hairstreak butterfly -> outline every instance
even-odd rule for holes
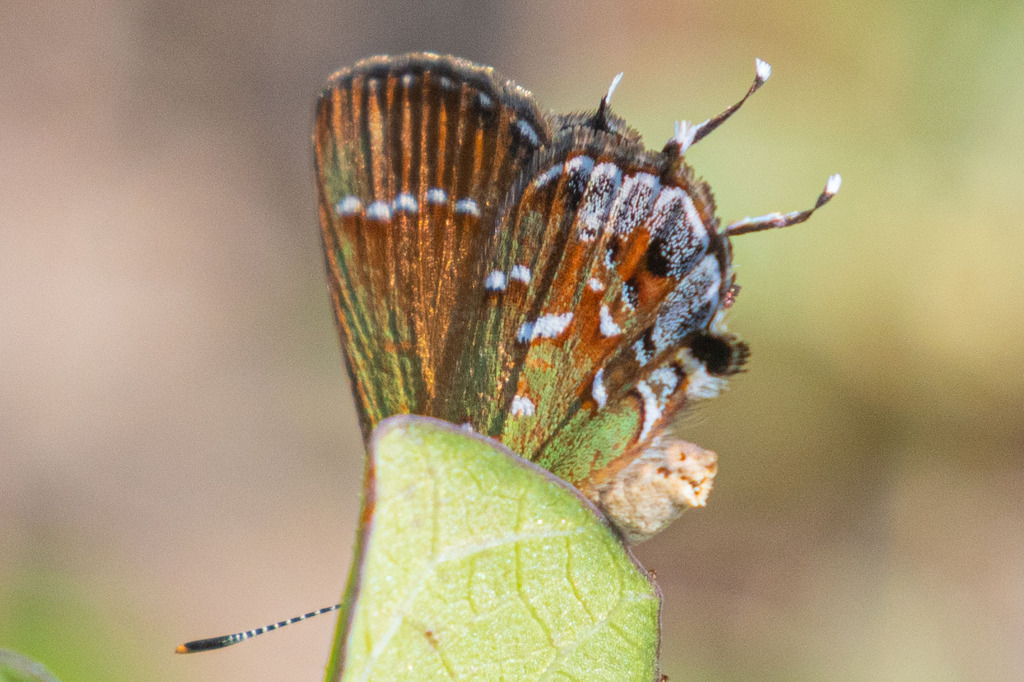
[[[364,436],[384,417],[404,412],[442,418],[495,438],[574,485],[601,507],[627,540],[638,541],[653,535],[686,507],[704,504],[714,472],[714,454],[677,438],[669,427],[690,402],[714,396],[744,363],[748,348],[725,330],[724,314],[736,295],[729,237],[804,220],[815,210],[745,219],[720,230],[711,191],[684,162],[684,152],[728,118],[770,75],[770,66],[758,59],[756,80],[741,102],[700,125],[680,124],[661,152],[646,151],[637,132],[609,110],[616,79],[595,113],[556,115],[542,113],[529,93],[484,67],[450,57],[414,54],[369,59],[334,75],[318,103],[314,138],[321,220],[329,286]],[[834,175],[814,208],[823,205],[839,187]]]
[[[770,76],[769,64],[757,59],[755,79],[744,98],[717,116],[695,126],[682,122],[660,152],[645,149],[639,135],[609,109],[618,76],[594,112],[564,115],[543,113],[528,92],[485,67],[455,58],[424,53],[367,59],[332,76],[317,105],[314,138],[319,208],[329,290],[364,437],[385,417],[405,413],[437,417],[492,437],[574,485],[601,508],[627,542],[651,538],[688,507],[704,505],[716,470],[716,455],[676,436],[672,424],[691,402],[715,396],[747,360],[748,347],[725,329],[724,316],[737,294],[730,243],[732,236],[803,222],[839,190],[840,176],[831,176],[812,209],[747,218],[720,228],[712,193],[684,161],[685,152],[731,116]],[[183,644],[182,652],[227,646],[259,631]],[[259,630],[273,629],[319,613],[315,612]]]

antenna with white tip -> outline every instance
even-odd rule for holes
[[[755,61],[756,71],[755,80],[743,98],[718,115],[699,124],[691,125],[686,121],[677,122],[674,137],[670,142],[678,143],[680,148],[679,155],[684,154],[688,148],[705,137],[723,123],[741,107],[749,97],[753,94],[767,81],[771,74],[771,65],[757,57]]]
[[[819,208],[826,204],[838,191],[841,185],[841,176],[837,173],[829,177],[823,192],[819,196],[814,206],[810,209],[783,214],[776,212],[756,217],[748,217],[732,223],[725,228],[724,234],[729,237],[776,228],[784,227],[804,222]]]
[[[332,612],[341,609],[341,603],[327,607],[259,628],[233,634],[191,641],[178,646],[174,652],[181,654],[193,653],[224,648],[259,635],[320,615]]]

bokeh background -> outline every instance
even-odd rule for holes
[[[329,73],[366,55],[428,49],[491,64],[535,93],[542,106],[561,111],[594,107],[615,73],[626,72],[613,104],[657,148],[671,135],[674,119],[700,120],[719,112],[748,88],[756,55],[774,66],[772,81],[735,118],[688,153],[692,165],[713,185],[723,219],[809,206],[832,171],[844,174],[843,192],[808,225],[739,238],[734,245],[742,290],[730,323],[754,348],[749,372],[687,419],[682,433],[721,454],[720,474],[708,509],[691,513],[636,553],[657,575],[665,593],[663,667],[671,679],[1024,680],[1024,199],[1024,6],[1019,2],[633,2],[360,1],[93,0],[58,3],[4,0],[0,16],[0,645],[37,657],[65,682],[112,680],[312,680],[321,678],[334,623],[325,617],[223,652],[183,658],[171,653],[179,641],[252,627],[334,602],[342,591],[354,536],[362,451],[322,275],[309,137],[315,96]]]

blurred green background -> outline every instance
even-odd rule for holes
[[[336,601],[343,588],[353,541],[362,451],[323,281],[309,142],[314,98],[329,73],[366,55],[428,49],[488,63],[534,92],[542,106],[559,111],[594,107],[615,73],[625,71],[614,107],[660,149],[677,119],[702,120],[736,100],[750,84],[755,55],[774,65],[773,79],[738,115],[687,155],[714,188],[723,220],[810,206],[830,172],[843,173],[843,191],[808,225],[736,239],[740,294],[730,326],[752,344],[752,362],[726,395],[693,411],[681,432],[720,454],[720,473],[710,503],[637,551],[642,563],[655,570],[665,593],[663,667],[671,679],[1024,679],[1024,227],[1024,6],[1019,2],[575,2],[326,2],[102,0],[60,3],[6,0],[0,12],[0,645],[37,657],[64,680],[312,680],[321,678],[334,623],[326,617],[223,652],[183,658],[171,653],[180,641],[253,627]]]

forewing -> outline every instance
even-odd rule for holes
[[[465,410],[453,397],[465,395],[465,377],[457,371],[464,355],[486,308],[485,261],[506,197],[539,148],[550,140],[550,126],[525,90],[495,77],[492,70],[452,58],[423,54],[397,58],[372,58],[334,75],[318,101],[314,139],[320,214],[329,288],[364,434],[383,418],[396,413],[416,413],[462,422]]]

